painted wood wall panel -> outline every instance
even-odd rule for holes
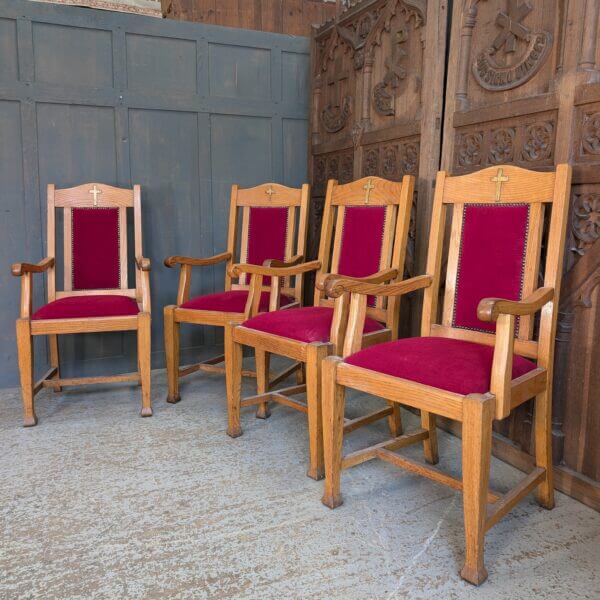
[[[6,262],[37,261],[45,255],[46,186],[49,181],[65,187],[96,180],[119,186],[142,185],[144,253],[152,259],[153,366],[163,367],[162,305],[175,301],[178,273],[163,266],[164,257],[171,254],[210,255],[225,250],[230,184],[255,185],[267,179],[298,186],[306,180],[307,106],[297,94],[308,67],[308,39],[249,31],[15,0],[0,2],[0,207],[5,218],[0,225],[0,252],[5,258],[5,268],[0,276],[4,298],[0,319],[0,386],[18,384],[13,320],[18,316],[19,281],[10,277]],[[64,336],[60,341],[65,374],[83,375],[135,368],[135,336],[127,334]],[[216,338],[212,329],[182,328],[182,360],[213,352]],[[223,270],[208,268],[194,270],[192,294],[222,290]],[[47,350],[42,339],[36,344],[38,372],[45,368]],[[295,66],[291,77],[283,77],[283,54],[294,56]],[[43,277],[35,280],[35,306],[45,301]],[[133,246],[130,242],[130,262],[133,258]],[[62,269],[57,280],[62,285]],[[57,247],[62,248],[60,232]]]

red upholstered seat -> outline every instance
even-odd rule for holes
[[[32,320],[100,317],[137,315],[139,311],[136,301],[130,297],[119,295],[90,295],[88,296],[75,296],[67,297],[48,303],[37,310],[32,316]]]
[[[490,387],[491,372],[494,348],[490,346],[459,340],[436,337],[418,337],[398,340],[373,346],[360,351],[346,358],[345,363],[463,395],[488,392]],[[536,368],[535,363],[515,354],[513,362],[513,379],[518,377]]]
[[[248,294],[248,290],[235,290],[212,294],[198,296],[182,304],[180,307],[185,309],[240,313],[244,312]],[[260,311],[267,311],[269,306],[269,292],[262,292],[259,308]],[[293,302],[295,298],[280,294],[280,306],[285,306]]]
[[[302,342],[327,342],[330,338],[330,332],[333,315],[333,308],[327,307],[305,307],[296,309],[292,312],[284,311],[277,311],[256,316],[244,322],[242,326]],[[367,317],[365,321],[364,334],[385,329],[384,325],[373,319]]]

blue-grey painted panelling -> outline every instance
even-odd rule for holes
[[[10,276],[10,262],[38,260],[45,255],[45,189],[49,181],[62,188],[93,180],[123,186],[142,185],[144,253],[152,259],[153,333],[153,365],[163,366],[162,306],[175,300],[178,273],[161,265],[165,256],[172,254],[209,255],[225,249],[230,184],[249,186],[268,179],[298,186],[306,180],[309,58],[307,38],[296,37],[15,0],[1,0],[0,7],[0,248],[4,261],[0,279],[3,300],[0,312],[0,385],[15,385],[18,381],[13,323],[18,314],[19,282]],[[89,335],[61,337],[61,358],[65,375],[135,369],[135,340],[132,334]],[[182,332],[182,348],[188,357],[206,353],[219,340],[211,329],[187,327]],[[195,271],[192,293],[219,291],[223,283],[222,268]],[[37,371],[46,368],[46,346],[40,338],[36,350]],[[35,280],[35,304],[44,302],[45,284],[41,276]],[[58,268],[58,283],[62,283],[62,267]]]

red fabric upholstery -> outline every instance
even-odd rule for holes
[[[246,261],[249,264],[262,265],[266,259],[284,260],[288,229],[288,207],[251,207],[249,213],[248,243]],[[263,285],[269,285],[271,277],[263,277]]]
[[[136,301],[130,297],[118,295],[91,295],[89,296],[78,296],[66,297],[47,304],[38,309],[32,316],[32,320],[99,317],[138,315],[139,311]]]
[[[181,308],[197,310],[205,310],[223,312],[228,312],[243,313],[245,309],[248,293],[246,290],[236,290],[195,297],[181,305]],[[262,292],[259,308],[260,311],[267,311],[269,306],[269,292]],[[294,298],[282,294],[280,297],[280,306],[285,306],[295,301]]]
[[[372,206],[354,207],[346,207],[345,211],[338,269],[339,274],[355,277],[363,277],[371,275],[379,271],[385,222],[386,207]],[[374,306],[375,297],[369,297],[368,306]]]
[[[333,308],[327,307],[304,307],[289,311],[277,311],[256,316],[244,322],[242,326],[303,342],[327,342],[330,338],[330,332],[333,315]],[[364,333],[382,330],[386,326],[368,317],[365,321]]]
[[[72,213],[72,258],[73,276],[72,281],[74,290],[101,289],[116,289],[120,287],[119,230],[118,208],[73,208]]]
[[[497,297],[512,300],[521,299],[529,210],[529,204],[517,205],[466,205],[464,211],[460,255],[457,275],[456,292],[453,321],[454,327],[495,332],[495,323],[481,322],[477,316],[477,307],[481,299],[488,297]]]
[[[417,337],[403,339],[372,346],[347,357],[344,361],[350,364],[389,375],[464,395],[472,393],[484,393],[489,391],[494,347],[470,342],[439,337]],[[512,377],[516,378],[536,368],[534,363],[518,355],[514,355]]]

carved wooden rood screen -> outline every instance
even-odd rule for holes
[[[345,183],[371,174],[399,182],[406,173],[417,177],[416,200],[406,265],[411,275],[424,263],[425,255],[415,248],[415,239],[426,239],[432,196],[432,186],[439,164],[447,10],[447,1],[407,0],[366,0],[354,4],[331,21],[314,31],[312,45],[311,177],[313,196],[308,253],[316,257],[320,222],[327,180],[332,179]]]
[[[600,454],[596,448],[600,432],[600,259],[600,127],[600,46],[598,33],[600,4],[597,0],[570,2],[551,0],[455,0],[448,71],[442,168],[457,174],[506,163],[544,170],[564,161],[573,164],[573,180],[565,266],[556,345],[553,403],[553,451],[556,468],[555,484],[561,490],[600,509]],[[527,471],[532,466],[532,407],[527,403],[501,424],[494,441],[496,455]]]

